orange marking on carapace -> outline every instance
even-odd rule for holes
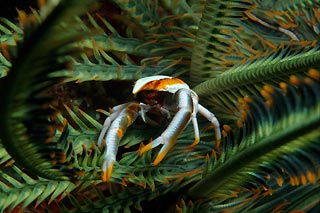
[[[185,85],[186,83],[181,80],[177,78],[164,78],[166,79],[155,80],[148,83],[142,87],[142,90],[151,90],[166,91],[166,89],[168,86],[178,84]]]

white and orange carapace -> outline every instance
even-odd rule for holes
[[[119,142],[127,129],[136,119],[139,115],[148,124],[150,120],[146,114],[151,110],[159,110],[160,113],[166,115],[168,119],[171,119],[169,124],[165,131],[157,138],[139,149],[140,156],[147,151],[160,145],[163,145],[152,164],[157,165],[165,157],[168,152],[175,144],[178,137],[190,121],[193,125],[195,138],[191,146],[196,145],[200,140],[198,125],[196,116],[198,112],[210,121],[214,126],[217,144],[221,139],[221,135],[218,121],[214,114],[198,103],[198,96],[194,91],[190,89],[188,85],[180,79],[162,75],[155,76],[147,77],[137,80],[133,88],[133,93],[136,97],[137,101],[123,104],[113,107],[110,115],[105,121],[98,139],[98,147],[105,143],[106,147],[102,168],[102,180],[106,182],[110,180],[118,149]],[[170,114],[173,114],[172,119]]]

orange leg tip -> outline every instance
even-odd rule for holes
[[[156,166],[161,162],[164,157],[165,156],[161,157],[157,156],[155,160],[151,163],[152,166]]]
[[[102,174],[102,181],[105,182],[109,182],[112,174],[113,168],[114,163],[111,163],[108,168],[107,171],[103,171]]]
[[[165,155],[164,155],[160,154],[162,155],[158,155],[155,160],[151,163],[152,166],[156,166],[157,165],[161,162]]]
[[[169,150],[169,146],[167,149],[160,153],[159,152],[156,158],[153,162],[152,165],[155,166],[159,164],[163,159],[165,157]]]
[[[142,156],[145,151],[144,152],[145,147],[144,149],[145,146],[142,142],[138,151],[139,156]]]
[[[109,180],[109,178],[107,176],[107,172],[105,171],[106,172],[102,172],[102,177],[101,178],[103,182],[108,182]]]
[[[151,149],[152,149],[152,143],[150,143],[146,145],[145,146],[142,142],[139,149],[139,151],[138,151],[140,156],[146,152],[147,151]]]
[[[200,141],[200,138],[196,138],[192,144],[191,143],[190,148],[192,148],[196,146]]]

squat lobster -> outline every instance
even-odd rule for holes
[[[198,125],[196,116],[198,112],[210,121],[214,126],[217,144],[220,143],[221,135],[218,121],[214,114],[198,103],[198,96],[186,83],[179,79],[161,75],[141,78],[136,82],[132,92],[140,102],[130,102],[113,107],[111,115],[106,119],[98,139],[98,146],[101,146],[105,137],[104,142],[106,146],[102,168],[102,181],[109,181],[111,176],[118,149],[118,144],[128,127],[135,121],[138,116],[141,116],[144,122],[150,123],[150,120],[146,114],[149,110],[157,109],[163,114],[170,118],[170,112],[174,112],[175,114],[165,131],[157,138],[141,148],[138,153],[141,155],[151,149],[163,144],[152,165],[157,165],[166,155],[170,149],[174,146],[177,139],[180,134],[191,120],[193,125],[195,137],[194,141],[191,146],[196,145],[200,140]]]

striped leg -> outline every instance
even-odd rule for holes
[[[127,105],[128,104],[120,104],[122,105],[118,105],[112,108],[112,112],[107,118],[104,123],[98,139],[97,145],[100,147],[101,147],[103,140],[104,137],[107,131],[111,124],[111,123],[120,113]]]
[[[115,162],[118,149],[119,142],[123,136],[128,127],[134,122],[138,115],[141,108],[139,103],[131,102],[131,103],[120,105],[113,109],[117,110],[109,116],[106,120],[103,128],[99,136],[98,145],[101,144],[105,134],[105,140],[106,150],[104,156],[102,167],[102,179],[104,182],[109,181],[112,173],[113,167]]]

